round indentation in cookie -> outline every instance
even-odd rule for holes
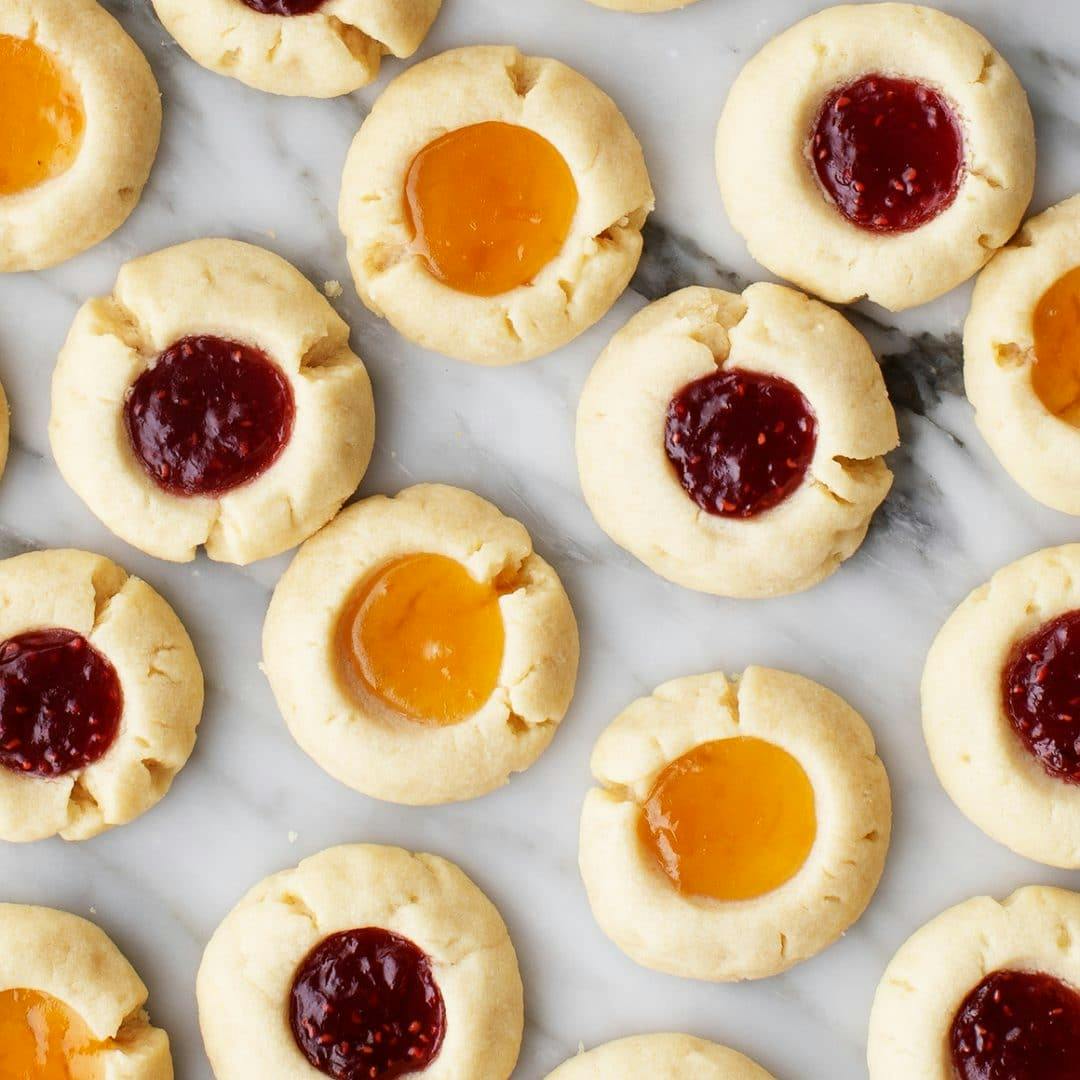
[[[311,1065],[326,1075],[344,1080],[359,1076],[388,1080],[425,1069],[439,1053],[445,1030],[445,1007],[427,956],[411,941],[385,929],[370,927],[333,934],[313,949],[302,962],[292,984],[289,1008],[290,1023],[295,1041]]]
[[[95,1080],[99,1075],[92,1057],[100,1046],[82,1018],[64,1003],[49,994],[29,989],[12,989],[0,992],[0,1075],[13,1078],[32,1077],[36,1080]]]
[[[1074,784],[1080,784],[1080,609],[1065,613],[1046,623],[1015,646],[1003,671],[1003,701],[1010,722],[1026,748],[1050,775]]]
[[[81,635],[62,628],[25,632],[0,643],[0,765],[12,770],[40,777],[53,777],[84,768],[101,758],[114,741],[120,725],[123,698],[120,682],[113,665]]]
[[[752,736],[704,742],[668,764],[657,777],[639,815],[639,838],[681,893],[723,900],[744,900],[763,895],[791,879],[804,863],[815,841],[816,823],[813,788],[803,768],[791,754],[773,743]]]
[[[265,472],[279,456],[291,436],[295,411],[292,388],[281,370],[262,351],[238,342],[204,335],[184,338],[171,345],[133,384],[124,406],[124,421],[136,456],[149,475],[168,492],[184,495],[220,495],[248,482]]]
[[[938,90],[913,80],[870,74],[835,91],[825,102],[817,120],[809,149],[819,181],[843,216],[858,227],[885,232],[909,231],[935,218],[954,201],[963,175],[965,155],[963,133],[954,109]]]
[[[1040,298],[1033,315],[1034,362],[1031,371],[1032,385],[1038,397],[1050,412],[1080,427],[1080,419],[1073,415],[1080,400],[1080,267],[1075,267],[1057,279]]]
[[[477,582],[458,561],[440,554],[415,554],[397,558],[365,577],[351,598],[339,623],[338,642],[346,679],[354,689],[371,694],[405,716],[418,721],[441,725],[460,723],[483,706],[496,688],[503,655],[505,634],[496,584]]]
[[[322,6],[325,0],[241,0],[249,7],[261,14],[283,16],[297,16],[310,14]]]
[[[802,484],[816,447],[817,425],[813,410],[798,389],[785,379],[753,371],[730,369],[714,372],[681,388],[669,403],[665,428],[665,450],[687,494],[707,513],[738,518],[754,517],[783,501]]]
[[[78,89],[48,51],[34,41],[0,33],[0,99],[4,103],[0,115],[0,197],[22,192],[66,171],[74,160],[80,148],[85,119]]]
[[[991,972],[968,994],[952,1022],[949,1039],[953,1065],[959,1080],[1027,1080],[1069,1076],[1080,1058],[1080,993],[1059,979],[1039,972],[1000,970]]]
[[[528,284],[559,253],[569,233],[579,198],[574,176],[562,155],[546,138],[526,126],[492,121],[455,129],[429,143],[412,161],[405,180],[406,211],[415,246],[433,276],[458,291],[478,296],[494,296]]]

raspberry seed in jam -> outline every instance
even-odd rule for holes
[[[953,1019],[949,1037],[952,1060],[957,1080],[1061,1080],[1076,1076],[1080,1057],[1080,996],[1074,988],[1048,974],[998,969],[985,977],[966,997]]]
[[[297,1046],[315,1069],[339,1080],[389,1080],[427,1068],[441,1048],[446,1022],[444,1002],[433,975],[429,959],[413,942],[382,928],[370,927],[333,934],[314,948],[301,963],[292,983],[289,1006],[290,1024]]]
[[[284,16],[294,16],[310,14],[322,6],[325,0],[242,0],[246,5],[261,14]]]
[[[871,74],[835,91],[826,101],[816,122],[809,150],[819,181],[841,214],[852,224],[868,230],[889,233],[912,230],[931,221],[951,205],[959,189],[965,162],[963,133],[955,112],[941,93],[918,82]]]
[[[816,448],[817,421],[809,403],[793,384],[780,378],[738,368],[714,372],[681,388],[671,400],[666,416],[665,449],[687,494],[707,513],[747,519],[771,508],[790,496],[802,483]]]
[[[129,392],[124,411],[125,422],[133,450],[147,473],[165,490],[176,495],[221,495],[254,479],[274,463],[291,437],[295,413],[292,389],[282,371],[261,351],[240,343],[211,336],[198,336],[180,339],[161,354],[155,363],[140,375]]]
[[[21,634],[0,643],[0,765],[15,772],[49,779],[91,765],[108,751],[118,731],[122,710],[122,689],[114,666],[81,635],[65,629],[44,629]]]
[[[1012,726],[1027,749],[1050,775],[1069,783],[1080,784],[1080,609],[1065,613],[1045,624],[1015,646],[1003,671],[1003,689],[1004,706]]]

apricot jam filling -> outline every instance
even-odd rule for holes
[[[258,477],[277,460],[291,437],[295,412],[292,388],[282,371],[262,351],[238,342],[207,335],[183,338],[170,346],[136,379],[125,401],[124,418],[132,449],[145,471],[163,490],[176,495],[219,496]]]
[[[987,975],[967,996],[953,1018],[949,1039],[952,1060],[957,1080],[1061,1080],[1078,1075],[1080,1056],[1080,996],[1074,988],[1048,974],[1000,969]]]
[[[324,1074],[342,1080],[390,1080],[425,1069],[437,1057],[445,1034],[446,1016],[443,999],[432,972],[430,960],[412,941],[384,929],[371,927],[337,933],[325,939],[305,957],[294,977],[289,999],[289,1020],[296,1044],[313,1067]]]
[[[783,501],[802,484],[816,449],[817,421],[809,403],[792,383],[777,377],[741,369],[718,370],[681,388],[671,400],[666,416],[665,450],[685,491],[696,504],[710,514],[740,518],[754,517]]]
[[[0,991],[0,1076],[12,1080],[96,1080],[102,1075],[95,1058],[104,1045],[96,1040],[80,1016],[59,1000],[45,993],[26,989]]]
[[[76,86],[49,52],[27,39],[0,33],[0,196],[12,195],[29,189],[66,171],[78,154],[85,125],[81,96]]]
[[[957,196],[965,167],[964,135],[955,111],[942,94],[925,84],[871,73],[833,92],[825,101],[812,133],[809,151],[819,181],[841,215],[859,228],[886,233],[909,231],[930,222],[950,206]]]
[[[564,158],[548,140],[525,126],[492,121],[456,129],[431,142],[416,155],[407,172],[404,191],[407,222],[414,236],[414,250],[421,255],[431,275],[457,291],[479,296],[493,296],[527,284],[562,250],[579,202],[575,180]]]
[[[477,582],[457,560],[437,554],[411,554],[389,562],[366,577],[350,597],[339,624],[338,648],[348,686],[372,695],[406,718],[434,725],[453,725],[473,715],[495,691],[502,661],[505,633],[496,584]]]
[[[261,14],[284,16],[293,16],[310,14],[322,6],[325,0],[242,0],[246,5]]]
[[[1046,623],[1014,646],[1002,673],[1003,704],[1011,725],[1025,747],[1049,775],[1073,784],[1080,784],[1080,610],[1072,610]]]
[[[123,701],[120,681],[113,665],[81,635],[65,629],[46,629],[21,634],[0,643],[0,766],[31,776],[49,778],[87,767],[102,757],[112,744],[119,730]]]
[[[1032,385],[1038,397],[1051,413],[1080,427],[1080,342],[1080,267],[1076,267],[1059,278],[1040,298],[1033,315],[1034,361],[1031,371]]]
[[[813,845],[817,830],[814,794],[810,781],[798,760],[775,744],[753,737],[737,737],[703,743],[667,765],[656,779],[638,818],[638,834],[645,849],[682,894],[725,900],[742,900],[762,896],[790,880],[800,870]]]

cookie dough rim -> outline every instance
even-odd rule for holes
[[[641,1063],[644,1058],[651,1069],[655,1056],[674,1067],[681,1061],[693,1057],[699,1064],[703,1058],[710,1073],[717,1070],[710,1080],[775,1080],[765,1069],[744,1055],[728,1047],[691,1035],[664,1032],[660,1033],[628,1036],[599,1045],[589,1050],[581,1050],[547,1075],[546,1080],[612,1080],[616,1077],[626,1080],[653,1080],[654,1074],[645,1070]],[[699,1080],[704,1080],[696,1070],[693,1075]]]

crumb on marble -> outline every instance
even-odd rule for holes
[[[343,288],[339,280],[332,279],[324,282],[323,290],[328,299],[338,299],[343,293]]]

